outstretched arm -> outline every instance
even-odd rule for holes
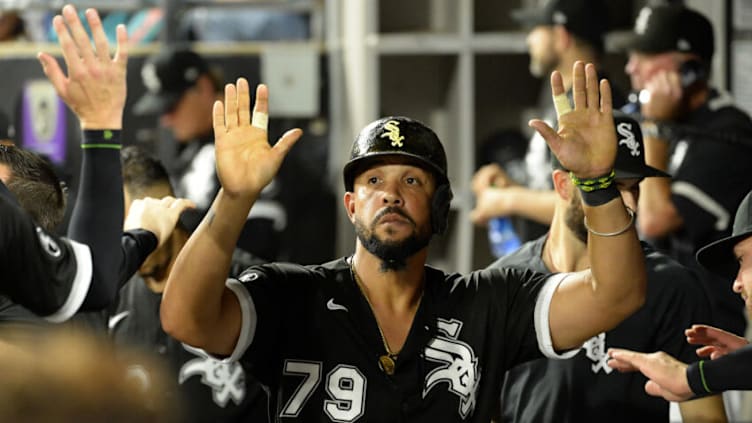
[[[93,47],[73,5],[66,5],[58,16],[53,19],[53,25],[59,39],[68,74],[64,73],[56,60],[48,54],[40,53],[38,57],[45,73],[59,95],[78,118],[83,131],[82,148],[82,163],[79,192],[72,214],[68,236],[73,240],[89,246],[93,267],[93,280],[82,306],[84,310],[100,309],[110,304],[118,289],[118,272],[124,261],[121,246],[123,214],[122,181],[119,152],[121,146],[120,133],[126,96],[127,38],[126,30],[122,25],[117,28],[117,51],[110,57],[109,45],[97,12],[92,9],[87,9],[85,15],[92,32]]]
[[[607,80],[598,81],[595,66],[577,61],[573,68],[573,88],[574,110],[570,106],[559,72],[551,74],[552,92],[557,109],[559,128],[557,132],[541,120],[534,120],[529,124],[541,134],[564,167],[570,170],[576,185],[580,186],[586,225],[589,229],[588,248],[591,270],[569,276],[557,289],[550,306],[550,329],[554,348],[561,350],[578,347],[590,337],[614,327],[641,306],[644,300],[646,277],[644,258],[634,226],[634,215],[627,211],[613,182],[613,172],[617,146],[613,121],[610,86]]]
[[[214,106],[213,115],[217,171],[222,187],[207,215],[181,251],[169,276],[161,305],[161,317],[163,328],[175,338],[213,353],[229,355],[235,346],[240,331],[241,319],[239,304],[235,296],[225,285],[233,250],[249,211],[262,189],[272,180],[287,153],[302,133],[299,129],[289,130],[273,147],[268,143],[266,127],[268,96],[266,85],[258,85],[252,122],[251,117],[249,88],[246,80],[241,78],[234,84],[225,86],[225,102],[217,101]]]

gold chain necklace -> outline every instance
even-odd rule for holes
[[[377,326],[386,354],[379,356],[379,366],[386,374],[390,376],[394,374],[395,366],[395,362],[398,357],[399,351],[393,353],[376,317],[375,313],[375,309],[373,305],[370,301],[369,297],[361,280],[354,267],[353,261],[351,261],[350,268],[353,278],[373,313]]]

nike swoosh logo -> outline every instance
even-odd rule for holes
[[[334,301],[332,297],[326,304],[327,308],[332,311],[335,311],[340,310],[348,312],[348,308],[342,305],[334,303]]]
[[[114,329],[118,324],[130,314],[130,311],[124,311],[122,312],[117,314],[109,318],[108,325],[108,327],[110,331]]]

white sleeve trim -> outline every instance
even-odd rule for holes
[[[59,310],[45,317],[46,320],[55,323],[61,323],[71,318],[79,309],[84,301],[90,287],[93,273],[91,253],[88,246],[71,240],[66,240],[70,245],[75,258],[76,270],[68,297]]]
[[[560,354],[555,351],[551,337],[549,321],[550,311],[550,305],[554,294],[559,285],[570,275],[566,273],[550,275],[539,293],[536,303],[534,313],[535,330],[539,348],[545,357],[553,359],[567,359],[573,357],[579,352],[579,348],[570,350]]]
[[[239,360],[250,346],[254,339],[257,322],[257,315],[255,305],[251,296],[247,289],[238,280],[232,279],[227,279],[226,286],[237,296],[241,309],[241,328],[237,343],[231,355],[222,361],[230,362]]]

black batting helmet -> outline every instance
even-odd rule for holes
[[[447,173],[447,161],[446,154],[442,145],[436,134],[429,128],[420,122],[406,117],[396,116],[391,116],[379,119],[367,125],[359,134],[355,140],[352,147],[349,160],[345,165],[343,171],[345,189],[352,192],[355,178],[366,165],[375,159],[386,156],[400,156],[407,157],[429,170],[435,175],[437,186],[432,203],[432,221],[433,233],[442,234],[447,228],[450,203],[453,196]]]

